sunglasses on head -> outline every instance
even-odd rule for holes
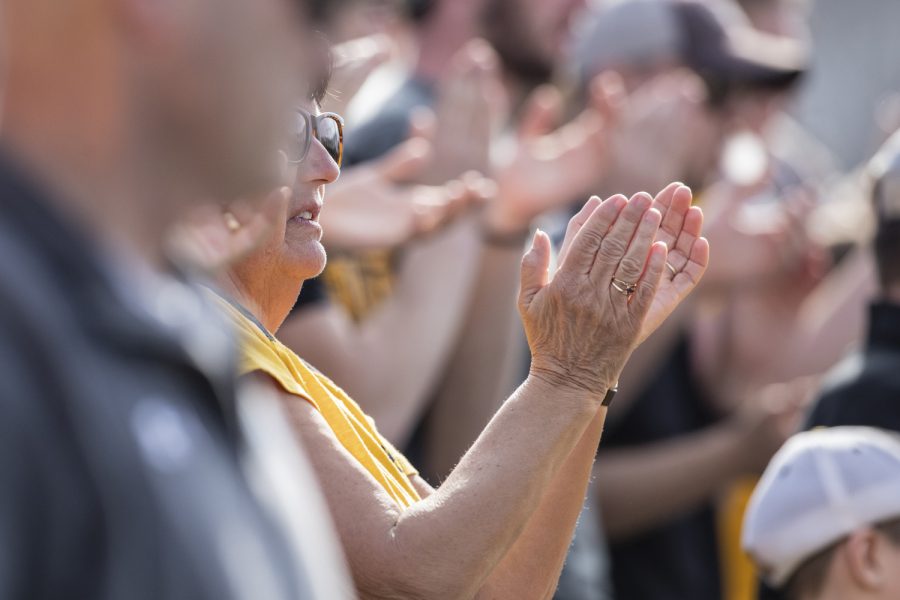
[[[297,109],[295,113],[295,130],[285,152],[290,164],[298,164],[304,161],[308,155],[314,138],[320,143],[339,167],[342,165],[344,144],[343,133],[344,123],[342,117],[334,113],[312,114],[304,110]]]

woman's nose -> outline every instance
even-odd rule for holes
[[[317,140],[313,140],[307,158],[300,164],[299,175],[307,181],[328,184],[335,182],[338,178],[340,174],[340,168],[335,161],[321,143]]]

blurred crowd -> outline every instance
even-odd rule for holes
[[[0,0],[0,598],[555,598],[559,600],[900,599],[900,382],[900,62],[896,58],[900,5],[888,0],[277,0],[160,3],[120,0]]]

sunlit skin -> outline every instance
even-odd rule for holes
[[[300,164],[289,165],[291,194],[282,203],[272,227],[257,248],[233,265],[227,277],[227,287],[251,309],[259,309],[263,298],[267,305],[267,310],[255,310],[269,331],[276,331],[286,317],[299,293],[303,281],[318,276],[326,265],[326,252],[322,242],[323,232],[319,219],[325,200],[325,186],[336,181],[340,174],[340,168],[317,139],[313,141],[307,156]],[[317,108],[310,104],[303,108],[317,113]]]

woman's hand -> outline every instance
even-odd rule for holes
[[[709,243],[701,236],[703,225],[703,214],[700,208],[691,206],[692,194],[689,188],[676,182],[669,185],[658,194],[654,200],[653,207],[661,213],[662,221],[656,240],[664,243],[668,249],[667,266],[642,328],[638,343],[643,343],[693,290],[704,275],[709,262]],[[570,220],[560,254],[559,263],[563,262],[576,235],[600,204],[600,200],[594,197]]]
[[[551,280],[549,272],[551,248],[549,238],[542,232],[537,232],[531,249],[523,259],[519,308],[532,354],[532,375],[549,381],[555,386],[586,391],[600,399],[615,385],[621,370],[642,335],[645,318],[652,305],[665,270],[667,251],[664,242],[654,242],[662,219],[660,212],[652,207],[653,199],[647,194],[638,194],[629,201],[624,196],[615,196],[602,203],[595,199],[588,204],[594,207],[570,241],[558,270]]]

